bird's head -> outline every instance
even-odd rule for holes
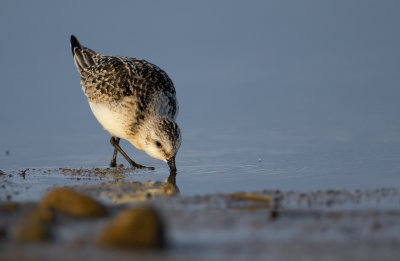
[[[149,155],[154,158],[167,162],[170,168],[171,172],[176,172],[175,158],[181,143],[181,138],[179,126],[171,119],[167,117],[151,117],[153,118],[146,119],[139,130],[138,135],[136,139],[136,144],[132,142],[135,146],[143,150]]]

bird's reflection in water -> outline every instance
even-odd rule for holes
[[[173,186],[176,190],[177,194],[178,193],[180,192],[178,187],[176,183],[176,178],[177,172],[175,171],[171,171],[169,176],[167,180],[167,182]]]
[[[179,189],[176,183],[176,173],[171,173],[167,179],[163,181],[135,181],[131,182],[125,181],[120,180],[116,182],[109,182],[103,183],[95,187],[88,188],[89,190],[93,189],[97,190],[97,196],[107,201],[111,201],[112,203],[117,204],[142,201],[168,197],[179,194]],[[92,193],[96,191],[91,191]]]

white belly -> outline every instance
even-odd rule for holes
[[[113,108],[104,104],[98,103],[93,103],[89,102],[90,107],[92,111],[96,118],[99,122],[111,135],[116,136],[120,138],[127,139],[129,127],[134,116],[135,115],[123,114],[119,110],[118,112],[118,108]]]

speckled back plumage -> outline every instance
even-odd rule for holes
[[[123,98],[133,96],[135,99],[137,110],[136,120],[141,121],[150,110],[159,110],[151,112],[175,119],[178,112],[178,107],[175,89],[172,81],[164,71],[155,65],[143,60],[139,60],[134,58],[115,56],[106,56],[95,52],[82,46],[82,49],[75,48],[75,60],[81,76],[82,89],[90,102],[120,102]],[[154,99],[160,100],[160,94],[165,102],[156,107],[152,106]]]

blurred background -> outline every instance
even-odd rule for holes
[[[73,62],[69,41],[70,34],[76,35],[82,44],[104,54],[129,56],[150,61],[165,70],[174,82],[180,105],[178,120],[183,133],[183,143],[177,158],[178,184],[185,194],[243,190],[276,189],[372,188],[400,186],[400,85],[399,70],[400,66],[399,1],[302,1],[28,1],[0,1],[0,169],[15,169],[31,167],[56,168],[107,167],[112,155],[109,135],[93,117],[79,83],[80,79]],[[137,178],[161,180],[168,176],[167,165],[153,159],[124,142],[121,146],[140,164],[157,166],[157,170]],[[120,156],[119,163],[127,164]]]

